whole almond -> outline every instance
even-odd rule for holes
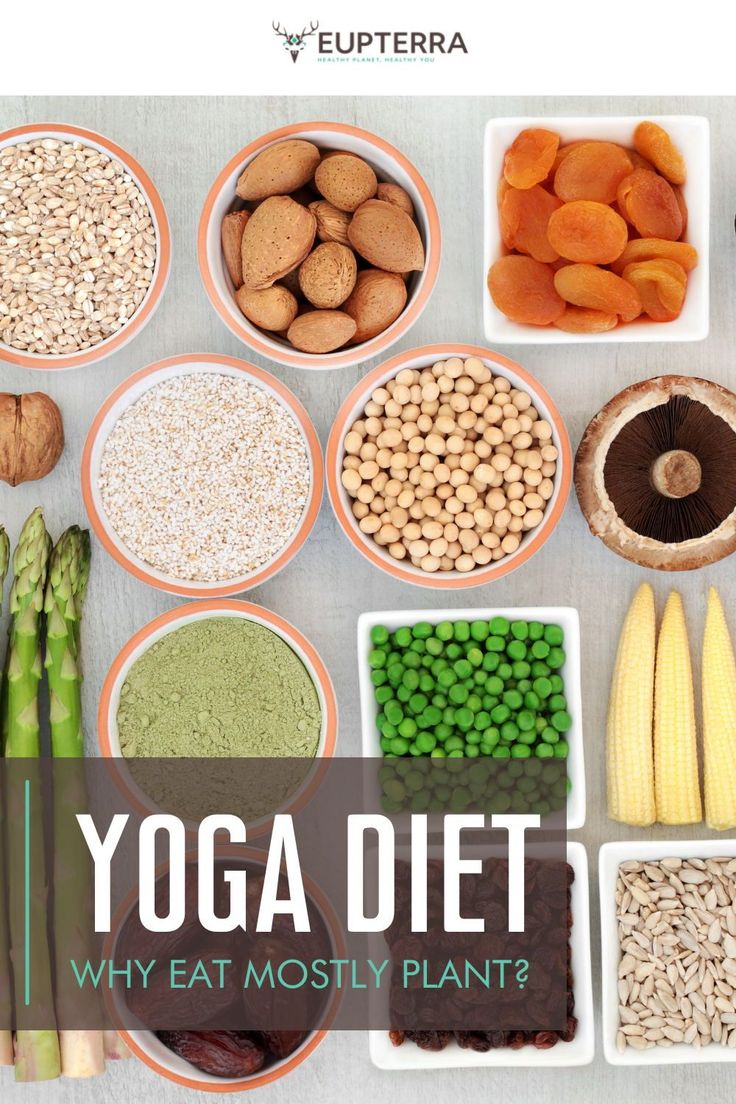
[[[264,289],[253,289],[242,287],[236,292],[236,301],[241,311],[254,325],[269,331],[286,331],[296,317],[298,309],[297,299],[286,287],[275,285]]]
[[[357,274],[357,264],[355,255],[349,247],[336,242],[327,242],[320,245],[310,253],[299,269],[299,285],[306,298],[317,308],[329,309],[338,307],[347,299],[355,286]]]
[[[243,170],[236,185],[236,195],[245,200],[260,200],[273,196],[286,195],[301,187],[311,180],[320,161],[320,153],[317,147],[310,142],[299,139],[290,139],[268,147],[256,156]]]
[[[356,323],[350,316],[340,310],[315,310],[299,315],[291,324],[287,333],[288,339],[295,348],[308,353],[323,354],[336,350],[350,341],[356,331]]]
[[[343,305],[343,310],[355,320],[357,328],[352,340],[353,345],[370,339],[382,332],[398,318],[407,303],[407,289],[401,275],[377,269],[369,269],[359,272],[354,290]]]
[[[377,182],[376,174],[370,165],[360,157],[347,153],[334,152],[321,160],[315,172],[315,185],[322,196],[340,210],[352,213],[364,202],[376,194]]]
[[[335,241],[343,245],[349,245],[347,231],[350,220],[350,214],[340,210],[326,200],[318,200],[309,204],[309,208],[315,216],[317,223],[317,237],[323,242]]]
[[[424,250],[418,229],[407,213],[394,204],[382,200],[370,199],[355,211],[348,230],[348,237],[353,248],[373,266],[389,272],[400,273],[423,270],[424,264]]]
[[[412,201],[409,195],[404,188],[394,183],[383,182],[379,184],[376,193],[376,198],[395,205],[405,211],[410,217],[414,218],[414,209]]]
[[[316,220],[311,211],[286,196],[276,196],[265,199],[252,214],[245,227],[242,240],[243,284],[249,288],[260,289],[268,287],[302,263],[311,250],[316,232]]]
[[[224,261],[231,280],[236,289],[240,287],[243,281],[241,248],[244,229],[251,213],[246,210],[237,210],[229,213],[224,217],[221,228],[221,241]]]

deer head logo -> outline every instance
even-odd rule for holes
[[[309,30],[305,26],[300,33],[290,33],[277,22],[273,22],[272,26],[275,33],[284,39],[283,45],[286,50],[288,50],[294,63],[298,60],[299,55],[305,47],[305,39],[317,32],[319,26],[319,22],[310,22]]]

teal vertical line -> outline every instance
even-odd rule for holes
[[[26,1007],[31,1004],[30,987],[30,928],[31,924],[30,907],[30,780],[26,778],[24,797],[24,1003]]]

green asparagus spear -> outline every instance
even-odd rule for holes
[[[49,565],[45,599],[46,627],[46,665],[50,699],[50,720],[52,753],[55,758],[74,758],[83,756],[84,746],[81,718],[81,675],[78,660],[81,607],[89,575],[90,548],[89,533],[74,525],[65,532],[54,547]]]
[[[54,926],[57,972],[72,957],[80,962],[90,955],[88,924],[91,914],[92,881],[89,865],[83,858],[78,862],[70,861],[74,853],[73,833],[76,828],[75,813],[87,810],[84,764],[69,764],[68,759],[81,759],[84,753],[81,705],[81,673],[79,658],[81,608],[89,576],[90,552],[89,533],[74,525],[64,533],[53,549],[49,566],[45,599],[46,627],[46,666],[49,689],[52,757],[68,762],[54,764],[54,903]],[[81,1021],[101,1023],[102,1017],[96,994],[79,994],[70,999],[67,983],[57,985],[57,1010],[61,1027],[59,1034],[62,1075],[74,1077],[89,1077],[105,1072],[104,1036],[102,1030],[68,1030],[63,1026],[78,1017]]]
[[[13,559],[14,578],[10,596],[11,619],[6,668],[6,690],[4,712],[6,757],[36,759],[40,754],[38,692],[42,669],[40,645],[46,576],[51,545],[41,510],[37,507],[24,524]],[[16,780],[8,785],[8,861],[10,896],[9,915],[16,998],[29,987],[30,1009],[44,1009],[47,1016],[53,1014],[53,993],[50,956],[45,926],[48,902],[44,841],[41,814],[41,774],[34,764],[27,763],[24,770],[33,815],[30,838],[29,887],[31,942],[26,949],[24,886],[26,875],[23,832],[24,800]],[[19,1029],[16,1033],[15,1074],[17,1081],[49,1080],[60,1075],[59,1039],[56,1030]],[[30,950],[30,976],[24,974],[24,952]]]
[[[46,530],[41,509],[37,507],[24,524],[13,559],[14,578],[10,596],[11,625],[6,668],[5,733],[5,757],[36,758],[40,755],[40,735],[38,709],[38,691],[42,673],[40,641],[41,621],[48,560],[51,549],[51,540]]]
[[[3,800],[0,792],[0,1066],[13,1064],[12,1017],[12,985],[9,955],[9,936],[6,910],[7,896],[7,885],[5,877],[4,850],[2,844],[3,810]],[[10,546],[8,537],[4,528],[0,525],[0,613],[2,609],[3,590],[10,559]],[[0,668],[0,700],[2,700],[2,684],[5,678]]]

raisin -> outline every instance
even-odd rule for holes
[[[261,1068],[265,1060],[265,1052],[251,1039],[242,1032],[228,1031],[161,1031],[156,1034],[164,1045],[202,1071],[213,1076],[235,1078],[248,1076]]]
[[[571,264],[556,272],[554,276],[555,289],[565,300],[573,305],[616,314],[624,321],[631,321],[641,313],[641,301],[635,288],[622,278],[607,270],[588,264]]]
[[[562,331],[572,333],[595,333],[606,332],[616,327],[619,320],[616,313],[587,308],[568,306],[562,316],[553,324]]]
[[[539,1031],[534,1034],[534,1038],[533,1040],[535,1048],[540,1049],[548,1049],[554,1046],[558,1041],[559,1036],[555,1032],[549,1031]]]
[[[552,262],[558,259],[559,254],[550,244],[547,237],[547,227],[551,214],[561,206],[561,201],[540,186],[536,185],[529,189],[523,190],[508,188],[503,197],[500,210],[500,222],[502,237],[506,248],[530,255],[538,261]]]
[[[504,163],[504,175],[508,183],[515,188],[526,189],[544,181],[553,165],[559,144],[559,135],[541,128],[530,128],[519,133],[506,153]]]
[[[555,289],[553,271],[544,264],[528,256],[510,255],[499,259],[491,268],[488,275],[488,286],[492,299],[500,311],[514,322],[543,326],[555,321],[564,311],[565,303]]]
[[[680,238],[683,227],[682,214],[673,188],[661,175],[644,169],[636,169],[620,183],[617,193],[617,202],[622,215],[635,226],[641,237],[657,237],[675,241]]]
[[[549,217],[548,236],[551,246],[562,256],[576,262],[595,264],[607,264],[613,261],[623,252],[628,240],[628,231],[625,221],[606,204],[585,200],[577,200],[565,204]]]
[[[675,261],[687,272],[695,268],[698,262],[697,250],[689,243],[672,241],[656,238],[638,238],[630,241],[621,255],[612,266],[614,272],[620,275],[627,265],[638,261],[653,260],[662,258]]]
[[[678,317],[683,305],[686,289],[687,275],[685,271],[677,262],[663,258],[631,263],[624,269],[623,278],[636,288],[642,303],[643,310],[654,322],[669,322]]]
[[[656,169],[671,183],[677,185],[684,184],[686,177],[686,171],[684,158],[673,142],[668,133],[656,123],[646,121],[639,124],[634,133],[634,146],[638,153],[653,164]]]
[[[577,144],[561,162],[554,179],[554,191],[563,201],[588,200],[609,204],[616,198],[617,188],[622,179],[631,173],[634,167],[626,151],[614,143],[599,141],[589,141]]]

